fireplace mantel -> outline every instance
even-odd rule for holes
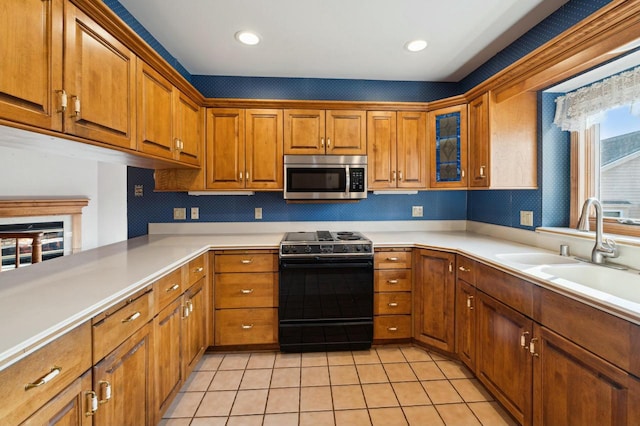
[[[82,208],[88,205],[89,199],[80,197],[49,197],[45,198],[21,197],[8,198],[0,197],[0,218],[13,217],[44,216],[65,216],[67,215],[71,217],[72,244],[72,254],[81,251],[81,222]]]

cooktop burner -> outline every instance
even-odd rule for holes
[[[335,255],[346,256],[348,255],[353,256],[372,255],[372,245],[370,240],[360,233],[347,231],[333,232],[322,230],[313,232],[292,232],[286,233],[281,242],[280,247],[280,256],[283,257],[301,256],[305,257],[314,256],[328,256]]]

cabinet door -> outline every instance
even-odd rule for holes
[[[207,188],[214,189],[243,189],[245,185],[245,111],[241,109],[208,109],[207,114]]]
[[[62,131],[62,117],[59,91],[63,89],[62,82],[63,1],[59,0],[44,1],[40,0],[3,0],[0,4],[0,55],[3,59],[0,77],[0,117],[6,119],[57,131]]]
[[[184,382],[183,370],[181,359],[183,316],[183,300],[181,296],[165,308],[154,318],[153,325],[154,329],[155,383],[155,408],[156,418],[161,418]]]
[[[431,174],[430,186],[436,188],[465,188],[467,184],[466,174],[467,162],[467,105],[460,105],[430,112],[428,116],[429,130],[429,146]]]
[[[176,152],[175,158],[179,161],[195,165],[201,165],[202,162],[201,157],[204,145],[203,138],[203,118],[202,109],[193,101],[184,94],[178,89],[174,87],[174,139],[180,140],[180,147]]]
[[[477,340],[477,363],[476,374],[481,381],[514,417],[520,424],[527,425],[531,424],[532,416],[532,365],[531,356],[526,345],[521,345],[523,336],[526,344],[532,334],[532,321],[523,315],[477,290],[476,298]]]
[[[42,407],[24,422],[20,425],[25,426],[57,425],[64,426],[88,426],[92,425],[92,416],[85,414],[91,411],[89,396],[89,392],[92,390],[91,371],[87,371],[85,374],[73,382],[64,390]]]
[[[283,189],[283,115],[282,110],[258,109],[248,109],[246,113],[246,188],[257,189]]]
[[[184,378],[187,378],[196,365],[206,348],[206,315],[207,303],[206,278],[202,278],[187,291],[185,295],[185,309],[186,317],[183,323],[184,336],[183,353],[183,366],[185,370]]]
[[[454,353],[455,345],[454,337],[455,281],[454,267],[455,263],[455,255],[450,253],[428,250],[419,250],[416,261],[415,302],[414,313],[416,322],[415,327],[416,339],[442,350]]]
[[[94,425],[99,426],[138,426],[155,424],[152,406],[153,396],[153,385],[152,381],[153,367],[153,357],[152,324],[147,324],[117,348],[102,361],[93,367],[93,385],[99,399],[103,402],[94,416]],[[110,387],[110,399],[108,390]]]
[[[367,155],[366,132],[366,115],[365,111],[334,111],[330,110],[326,112],[326,153],[336,155]]]
[[[325,154],[325,110],[303,110],[284,110],[284,154]]]
[[[469,171],[470,175],[469,182],[469,187],[488,187],[490,183],[489,170],[489,151],[490,147],[489,130],[489,95],[486,93],[481,96],[473,100],[469,104]]]
[[[466,364],[472,371],[475,371],[476,353],[476,328],[475,302],[476,288],[460,279],[456,281],[456,307],[455,312],[456,320],[456,324],[455,328],[456,332],[456,351],[462,362]]]
[[[68,106],[65,112],[64,132],[125,148],[135,149],[136,97],[136,58],[130,50],[78,9],[70,2],[65,2],[65,34],[64,87],[69,98]]]
[[[143,61],[138,59],[137,80],[138,89],[137,108],[138,150],[147,153],[166,158],[173,158],[176,147],[173,135],[173,85],[166,79]]]
[[[630,394],[627,374],[623,371],[564,338],[543,327],[535,325],[534,334],[534,425],[584,425],[588,424],[609,425],[628,425],[627,410],[635,408],[626,404]]]
[[[380,111],[369,111],[367,114],[367,145],[368,163],[367,168],[369,189],[387,189],[396,187],[397,171],[397,162],[396,112]]]
[[[427,152],[426,129],[426,113],[416,112],[398,112],[398,130],[397,167],[398,171],[397,182],[397,188],[426,188],[427,178],[427,160],[426,156]]]

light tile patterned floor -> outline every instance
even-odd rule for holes
[[[177,397],[160,424],[164,426],[233,426],[308,425],[312,426],[407,425],[487,425],[494,426],[515,424],[484,388],[462,364],[415,346],[384,346],[365,351],[293,354],[270,352],[206,354]]]

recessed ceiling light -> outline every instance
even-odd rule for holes
[[[259,43],[260,41],[260,37],[256,34],[250,31],[238,31],[235,35],[236,39],[243,44],[248,45],[255,45]]]
[[[406,43],[405,46],[406,49],[411,52],[418,52],[425,49],[427,46],[427,42],[424,40],[414,40]]]

